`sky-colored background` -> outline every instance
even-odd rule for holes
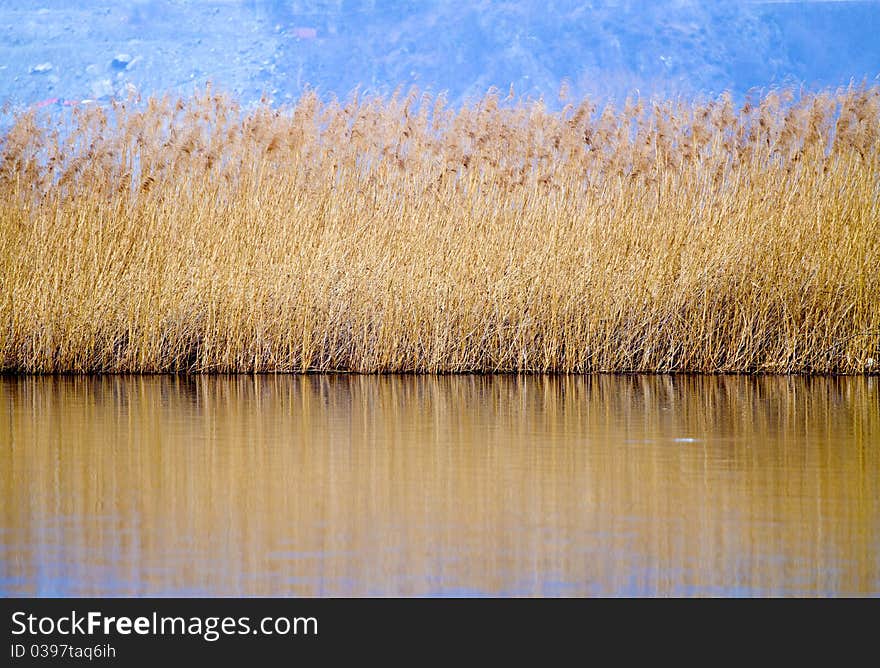
[[[619,99],[637,90],[640,94],[707,95],[729,90],[741,98],[751,89],[786,83],[816,87],[843,85],[880,75],[880,4],[877,0],[765,2],[742,0],[575,1],[571,0],[458,1],[450,0],[137,0],[113,2],[102,0],[0,1],[0,102],[46,107],[126,96],[128,92],[184,94],[208,80],[248,102],[267,95],[275,104],[295,100],[308,85],[343,98],[357,85],[369,92],[388,93],[400,85],[445,92],[454,104],[480,95],[492,86],[556,103],[560,84],[566,80],[573,94]]]

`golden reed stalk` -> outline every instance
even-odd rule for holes
[[[0,179],[0,370],[7,372],[623,372],[876,373],[880,364],[880,88],[866,86],[796,97],[783,90],[739,109],[727,95],[706,103],[629,101],[622,109],[598,109],[588,101],[552,113],[540,102],[505,103],[494,92],[455,111],[416,91],[386,99],[353,97],[345,104],[306,94],[292,109],[242,108],[209,88],[188,100],[130,100],[107,109],[86,107],[59,121],[20,113],[1,139]]]

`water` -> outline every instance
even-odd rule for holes
[[[243,377],[48,377],[0,379],[0,596],[175,595],[559,595],[880,595],[880,387],[879,378],[693,377],[682,376],[516,377],[247,376]]]

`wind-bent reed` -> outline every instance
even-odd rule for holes
[[[0,370],[7,372],[246,372],[347,370],[360,372],[631,371],[875,373],[880,365],[880,89],[865,87],[795,97],[782,90],[738,109],[727,95],[706,103],[629,101],[622,109],[599,109],[588,101],[552,113],[539,102],[506,103],[493,93],[456,111],[425,94],[326,102],[308,93],[292,109],[243,108],[209,89],[188,100],[153,99],[78,109],[66,120],[21,113],[2,137],[0,171]]]

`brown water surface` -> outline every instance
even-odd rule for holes
[[[455,377],[298,376],[160,377],[6,377],[0,385],[0,595],[565,595],[878,595],[880,591],[880,384],[876,378],[625,376],[577,377],[459,376]]]

